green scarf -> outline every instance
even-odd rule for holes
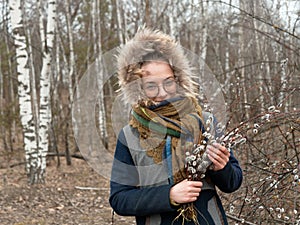
[[[172,171],[174,183],[177,183],[188,177],[185,168],[185,153],[192,148],[195,144],[199,144],[203,138],[201,129],[199,125],[199,120],[203,123],[201,106],[197,103],[196,99],[188,97],[181,97],[179,98],[173,99],[163,102],[158,105],[151,107],[147,107],[140,104],[134,105],[132,115],[129,124],[138,130],[140,135],[140,143],[142,148],[146,150],[148,156],[153,158],[154,162],[158,164],[162,162],[167,135],[171,137],[172,167]]]

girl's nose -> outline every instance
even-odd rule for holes
[[[164,85],[159,85],[158,88],[158,93],[157,98],[164,99],[166,97],[167,97],[168,94],[165,90],[163,86]]]

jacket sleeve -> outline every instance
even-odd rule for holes
[[[127,146],[125,136],[122,130],[119,135],[115,152],[110,184],[110,196],[109,200],[110,204],[117,214],[125,216],[143,216],[175,210],[170,203],[169,196],[171,185],[165,185],[154,187],[146,187],[140,188],[139,183],[138,174],[133,161],[129,150]]]
[[[243,178],[242,171],[241,167],[240,167],[238,162],[231,150],[229,161],[223,169],[219,171],[215,171],[209,170],[207,175],[211,177],[213,183],[222,191],[228,193],[234,192],[236,190],[241,186]]]

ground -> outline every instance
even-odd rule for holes
[[[109,181],[98,175],[83,159],[72,159],[72,165],[68,166],[64,163],[65,159],[61,159],[61,166],[57,168],[57,161],[52,161],[47,165],[46,183],[38,185],[28,185],[26,175],[24,169],[24,164],[16,165],[10,167],[7,165],[0,165],[0,224],[3,225],[106,225],[110,224],[119,225],[135,225],[134,218],[130,217],[123,217],[116,215],[112,216],[112,210],[109,205],[108,201],[109,191]]]

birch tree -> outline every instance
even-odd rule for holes
[[[3,143],[6,150],[6,137],[5,139],[6,134],[5,129],[2,122],[1,124],[1,122],[3,119],[3,98],[4,100],[3,91],[3,76],[1,66],[1,62],[2,58],[0,54],[0,128],[0,129],[2,137],[1,138],[3,141]]]
[[[262,30],[262,28],[263,24],[259,24],[257,20],[253,18],[252,17],[252,21],[254,29],[254,36],[255,54],[256,54],[254,57],[260,60],[262,58],[261,56],[261,52],[262,46],[260,41],[260,37],[258,31]],[[257,73],[258,77],[259,99],[259,109],[262,110],[264,109],[264,101],[265,103],[264,94],[264,81],[263,74],[261,73]],[[260,16],[259,5],[259,1],[256,0],[251,3],[252,10],[256,16]]]
[[[239,33],[239,40],[238,56],[239,56],[237,64],[241,67],[239,74],[239,82],[241,86],[241,93],[244,104],[244,108],[243,108],[245,120],[249,119],[249,113],[248,106],[249,108],[248,101],[248,97],[246,85],[247,83],[246,79],[245,62],[245,51],[247,46],[246,45],[246,36],[243,25],[242,24],[243,22],[241,21]],[[239,0],[239,7],[243,9],[245,9],[244,8],[246,4],[244,1],[245,0]]]
[[[100,134],[104,143],[105,147],[107,147],[107,139],[106,118],[104,102],[104,85],[103,78],[104,80],[103,67],[104,65],[102,64],[101,57],[98,56],[102,54],[102,47],[101,40],[102,42],[101,33],[101,28],[100,11],[99,13],[100,7],[100,1],[98,0],[93,0],[92,13],[92,26],[94,31],[93,32],[93,40],[94,52],[95,60],[97,75],[98,79],[97,79],[99,90],[100,90],[98,100],[99,111],[98,114],[98,118]]]
[[[18,88],[18,94],[20,115],[23,132],[24,146],[26,162],[26,170],[28,177],[30,183],[34,183],[36,179],[37,174],[41,167],[41,161],[39,157],[35,132],[35,124],[34,124],[30,93],[31,89],[30,85],[29,68],[27,67],[28,59],[27,47],[26,40],[23,23],[21,5],[21,0],[10,0],[9,2],[11,19],[12,31],[12,35],[14,39],[14,43],[16,47],[16,56],[18,80],[19,83]]]
[[[3,18],[2,23],[3,30],[2,34],[4,38],[5,48],[4,53],[8,56],[6,60],[7,61],[8,71],[7,71],[9,75],[6,80],[4,76],[3,78],[3,82],[8,79],[7,83],[7,87],[3,86],[4,90],[6,87],[8,90],[8,95],[7,99],[10,99],[7,101],[12,101],[14,100],[16,95],[14,91],[14,87],[13,80],[14,80],[13,75],[13,66],[12,61],[10,57],[12,51],[11,46],[11,41],[8,35],[7,35],[9,27],[9,18],[8,20],[9,14],[9,7],[5,4],[2,5],[3,9]],[[13,140],[16,139],[17,135],[16,130],[16,120],[14,119],[10,121],[9,134],[8,141],[10,150],[13,150]],[[16,111],[16,106],[17,105],[13,104],[10,107],[10,114],[15,115],[17,110]],[[2,59],[2,64],[4,61],[4,59]]]
[[[43,64],[40,79],[40,94],[38,126],[38,133],[36,130],[32,108],[33,99],[31,97],[30,71],[28,65],[28,57],[27,46],[23,21],[23,14],[20,0],[10,0],[10,8],[11,20],[14,43],[16,47],[17,69],[19,86],[18,84],[18,93],[21,123],[23,128],[24,146],[26,162],[26,170],[29,184],[42,183],[45,181],[46,159],[48,148],[48,132],[50,120],[50,88],[49,75],[51,67],[51,56],[54,37],[55,26],[56,0],[48,0],[48,6],[47,31],[45,40],[43,43]]]
[[[126,25],[125,24],[125,29],[123,29],[122,24],[121,13],[125,10],[122,8],[122,4],[120,4],[119,0],[115,0],[116,2],[115,1],[116,6],[117,22],[117,27],[118,29],[117,34],[118,32],[119,43],[122,44],[124,43],[124,36],[123,36],[126,29]],[[126,18],[126,14],[123,15],[125,16],[124,23],[126,24],[125,20]]]
[[[69,103],[68,111],[70,111],[72,103],[73,103],[73,94],[74,96],[73,87],[73,78],[75,77],[76,65],[75,61],[74,42],[74,37],[72,29],[71,8],[71,1],[69,0],[64,2],[64,4],[66,12],[66,22],[69,41],[68,43],[69,47],[69,55],[68,78],[69,101]],[[66,156],[67,164],[70,165],[71,161],[69,149],[68,144],[69,146],[69,140],[68,136],[69,130],[69,124],[71,121],[71,114],[68,112],[66,116],[66,123],[65,134]]]
[[[51,67],[53,44],[55,35],[56,9],[56,0],[48,0],[48,13],[46,33],[46,37],[45,42],[42,42],[43,48],[43,62],[40,80],[40,90],[39,113],[39,148],[38,150],[40,155],[41,161],[41,170],[38,176],[39,176],[38,180],[44,181],[44,175],[46,168],[46,157],[47,155],[49,142],[48,135],[51,119],[50,104],[51,106],[50,95],[50,86],[51,84],[50,79]]]

